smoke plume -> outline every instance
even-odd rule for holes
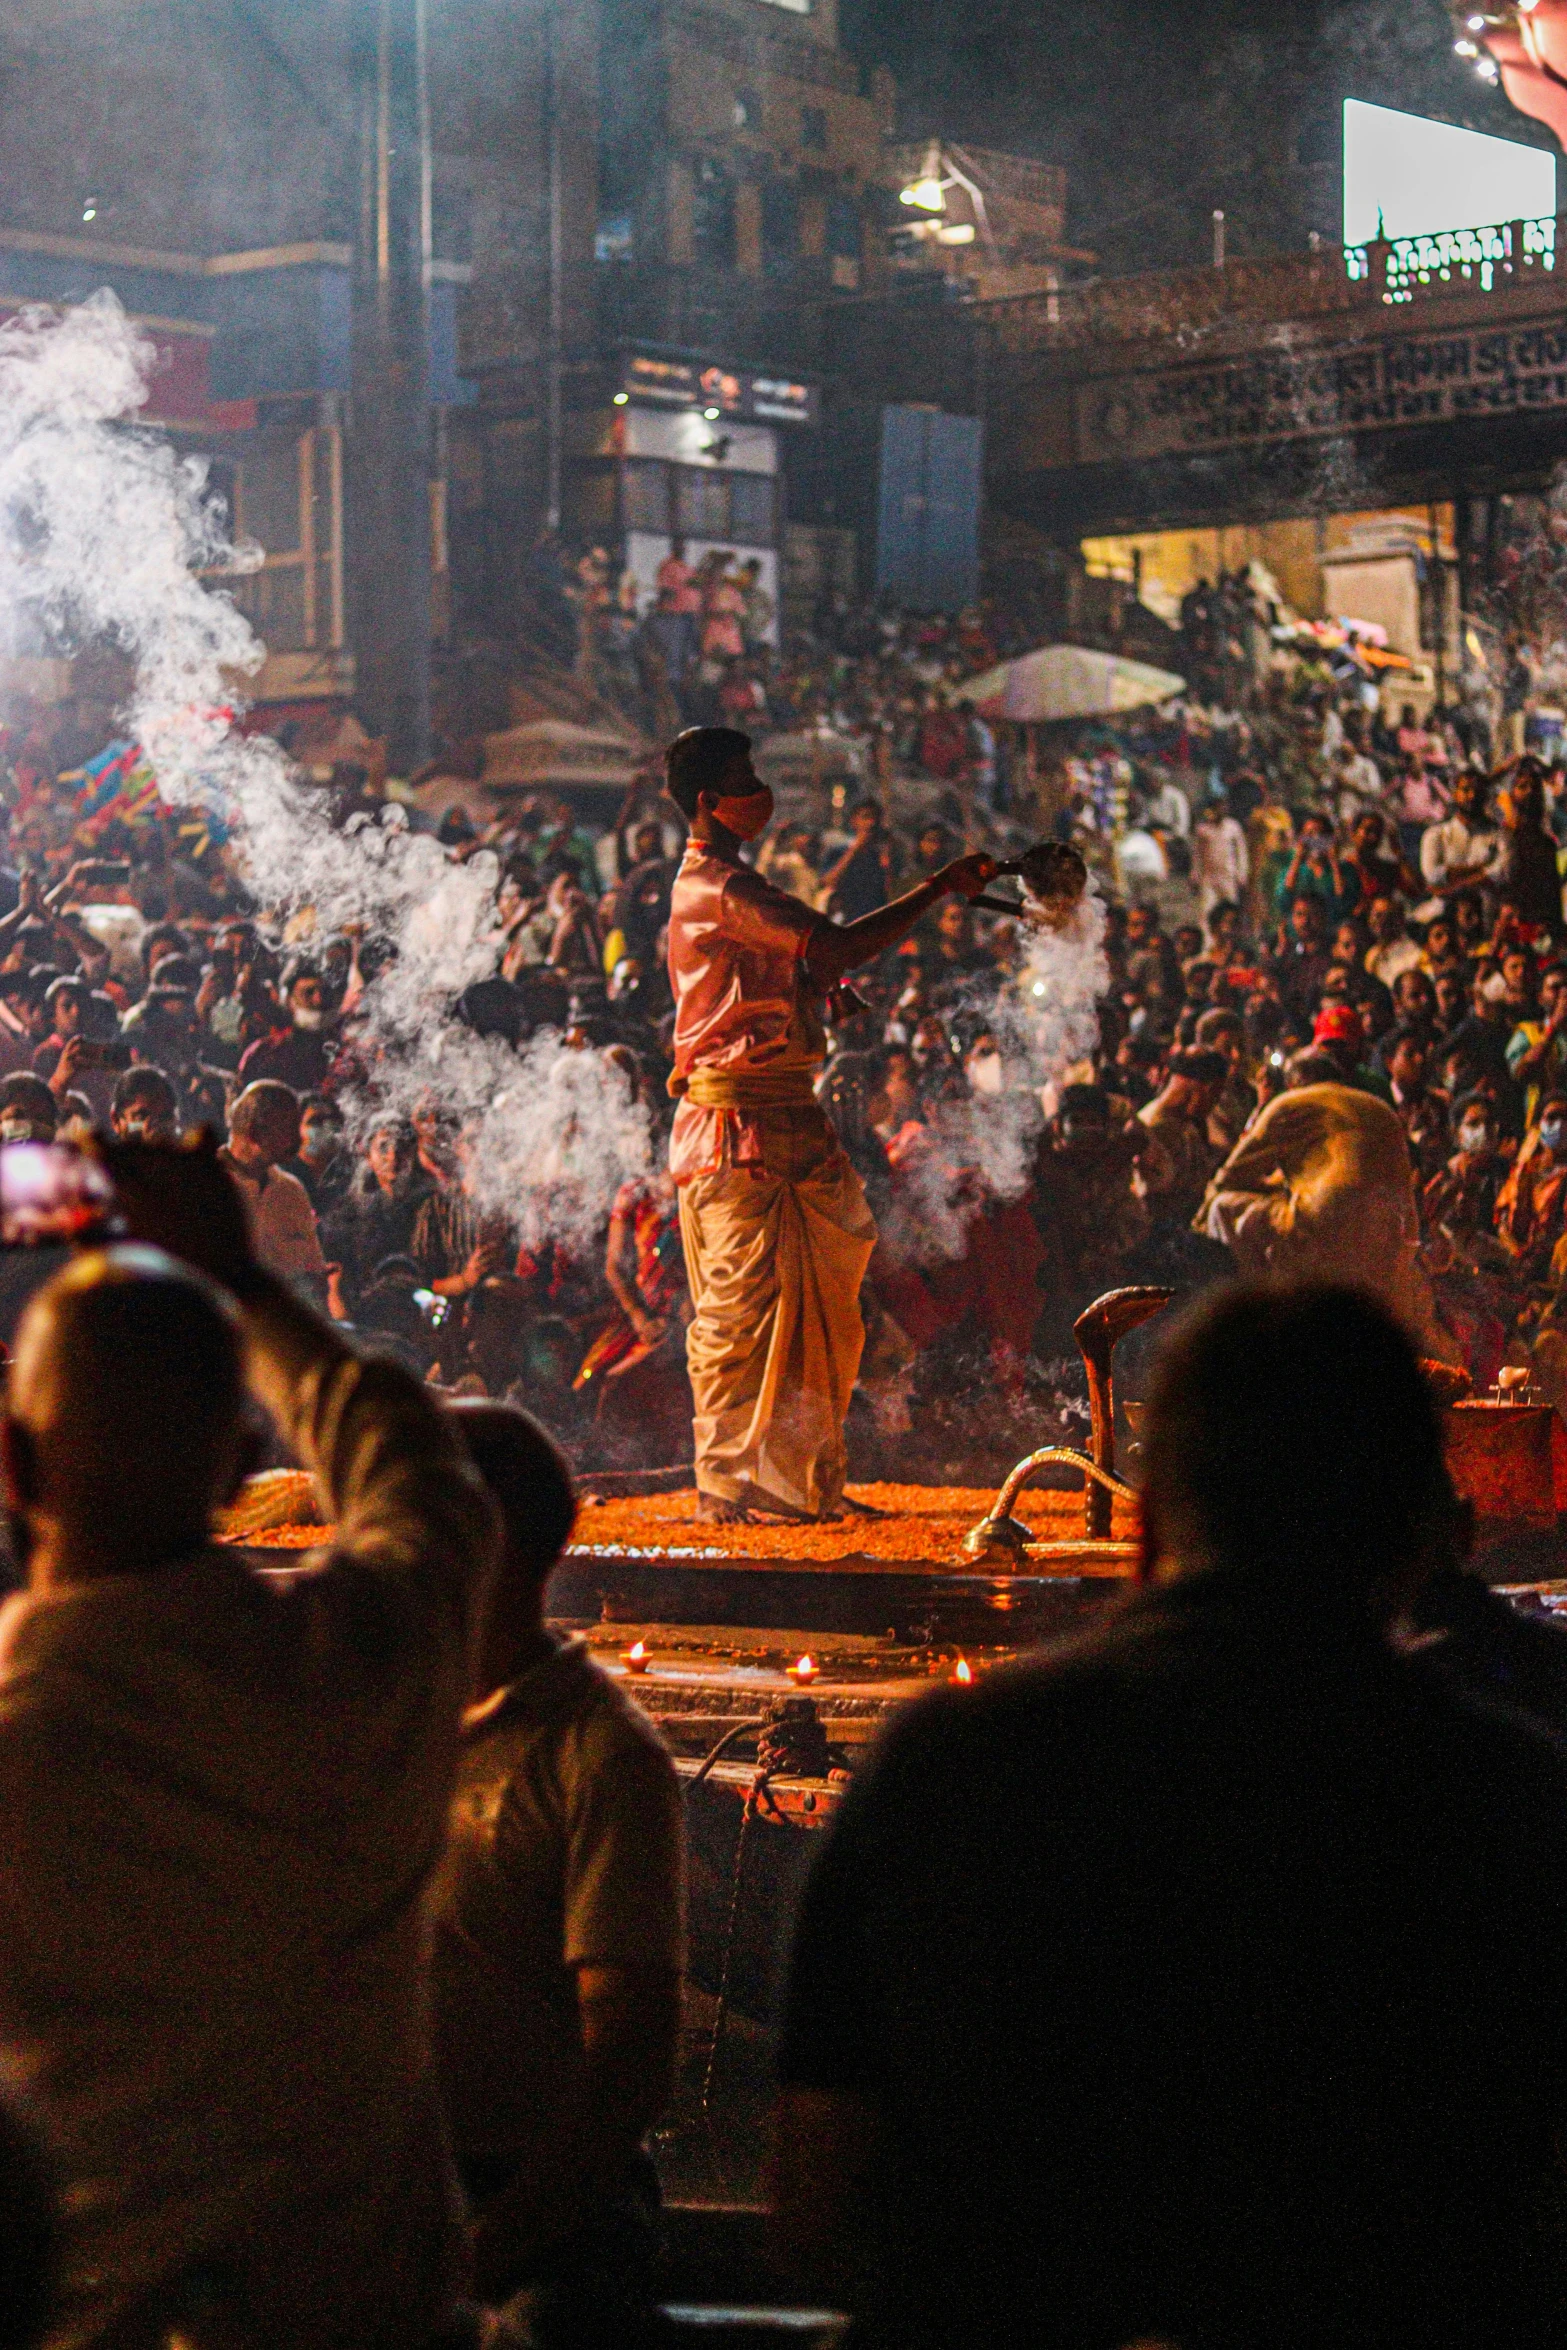
[[[968,1227],[987,1202],[1014,1202],[1031,1188],[1045,1118],[1044,1095],[1091,1055],[1099,1039],[1098,1003],[1109,989],[1105,905],[1092,885],[1064,920],[1024,928],[1024,957],[1007,988],[975,1011],[967,1027],[993,1038],[1001,1057],[1002,1090],[936,1106],[933,1144],[900,1164],[899,1197],[886,1230],[889,1246],[925,1262],[959,1259],[966,1251]]]
[[[649,1125],[625,1078],[594,1053],[565,1051],[555,1033],[541,1033],[521,1052],[476,1035],[452,1015],[460,990],[494,971],[495,858],[484,852],[458,865],[392,807],[383,821],[337,830],[276,741],[239,732],[235,717],[266,650],[220,581],[258,567],[260,549],[232,545],[204,463],[135,424],[157,356],[107,290],[63,314],[33,309],[0,329],[0,658],[40,644],[63,655],[110,644],[128,656],[135,676],[123,723],[145,748],[167,803],[211,805],[233,829],[245,882],[268,915],[313,909],[318,939],[356,923],[397,950],[365,999],[363,1046],[372,1084],[361,1115],[406,1112],[429,1094],[475,1129],[476,1190],[485,1209],[508,1215],[531,1243],[549,1234],[575,1245],[590,1239],[619,1183],[649,1164]]]

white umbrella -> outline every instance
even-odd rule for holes
[[[1018,657],[966,682],[958,689],[960,698],[973,701],[983,715],[1023,723],[1108,716],[1158,704],[1185,690],[1185,679],[1150,665],[1075,645],[1054,645]]]

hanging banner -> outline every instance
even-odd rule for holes
[[[1106,463],[1194,453],[1255,443],[1567,407],[1567,321],[1543,324],[1421,337],[1390,337],[1337,350],[1284,346],[1236,360],[1080,384],[1075,395],[1078,461]]]

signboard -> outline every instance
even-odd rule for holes
[[[1382,235],[1393,238],[1547,217],[1556,213],[1556,157],[1553,149],[1527,145],[1353,99],[1343,107],[1343,243],[1356,246]]]
[[[659,406],[718,410],[722,416],[761,422],[815,425],[819,398],[814,383],[650,354],[630,353],[623,363],[622,388],[632,400]]]
[[[1546,323],[1421,337],[1389,337],[1336,350],[1280,348],[1231,362],[1122,377],[1079,386],[1076,395],[1077,446],[1080,462],[1114,463],[1219,450],[1261,442],[1567,408],[1567,318]]]
[[[156,355],[148,380],[148,397],[136,420],[150,424],[186,427],[254,428],[255,421],[253,402],[215,402],[212,391],[212,353],[216,328],[204,322],[149,321],[132,315],[130,322],[141,337],[152,345]],[[30,305],[19,298],[0,296],[0,321],[10,320]]]

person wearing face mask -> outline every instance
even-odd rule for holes
[[[877,1237],[862,1187],[815,1096],[814,1077],[826,1054],[820,1001],[854,969],[893,949],[941,899],[979,894],[996,869],[985,855],[957,860],[900,899],[841,927],[774,887],[741,860],[742,845],[759,837],[773,817],[773,795],[752,767],[750,738],[733,729],[693,728],[666,753],[667,791],[691,828],[672,898],[668,963],[676,1007],[672,1091],[679,1103],[670,1144],[694,1314],[686,1346],[694,1396],[696,1480],[704,1516],[725,1523],[760,1515],[815,1520],[841,1516],[846,1465],[843,1423],[864,1343],[858,1292]]]
[[[334,1028],[326,1008],[322,979],[315,967],[300,960],[284,971],[282,982],[282,1011],[287,1024],[278,1024],[248,1047],[240,1059],[238,1074],[241,1090],[263,1079],[285,1085],[300,1096],[321,1092],[328,1081],[336,1051]]]
[[[173,1085],[162,1071],[147,1064],[126,1071],[115,1084],[109,1121],[116,1139],[170,1145],[179,1138],[179,1104]]]
[[[1429,1228],[1438,1227],[1460,1248],[1478,1233],[1489,1234],[1494,1228],[1497,1200],[1507,1171],[1498,1149],[1498,1128],[1492,1104],[1483,1094],[1471,1093],[1455,1104],[1452,1121],[1456,1150],[1440,1173],[1426,1185],[1421,1202],[1422,1221]]]
[[[1004,1062],[995,1037],[987,1032],[975,1040],[965,1060],[965,1073],[971,1092],[982,1097],[998,1097],[1006,1090]]]
[[[342,1204],[352,1178],[353,1163],[343,1144],[341,1114],[325,1095],[307,1095],[301,1103],[300,1140],[298,1151],[287,1165],[303,1186],[320,1221]]]
[[[20,1071],[0,1082],[0,1144],[19,1142],[50,1142],[54,1140],[58,1119],[58,1105],[49,1087],[36,1075]]]
[[[1498,1193],[1494,1226],[1505,1247],[1515,1256],[1519,1277],[1530,1286],[1545,1282],[1550,1272],[1552,1256],[1567,1224],[1567,1096],[1552,1091],[1542,1103],[1539,1124],[1525,1138],[1516,1161]]]

